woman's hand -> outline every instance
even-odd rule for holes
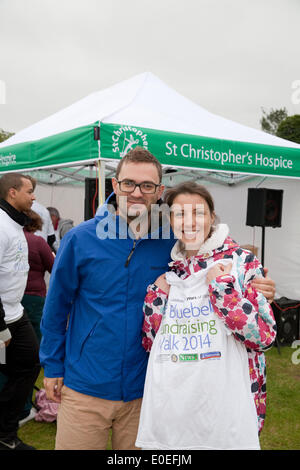
[[[259,292],[263,294],[270,304],[273,302],[275,296],[276,290],[276,286],[274,281],[269,277],[268,276],[268,268],[264,268],[264,272],[265,276],[264,278],[256,278],[251,282],[251,286],[257,290]]]
[[[167,294],[169,294],[170,286],[167,282],[166,279],[166,275],[165,273],[158,277],[154,283],[157,287],[158,287],[164,292]]]
[[[208,271],[208,272],[206,280],[207,284],[209,284],[219,276],[221,275],[228,274],[231,272],[232,267],[232,263],[227,264],[225,265],[220,263],[215,265]]]

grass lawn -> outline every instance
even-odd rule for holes
[[[261,434],[260,442],[262,450],[300,450],[300,364],[293,364],[292,359],[292,355],[296,350],[288,346],[280,348],[280,355],[275,347],[266,353],[267,363],[267,390],[268,394],[267,403],[267,414],[264,428]],[[50,450],[54,449],[56,427],[56,423],[40,423],[32,420],[19,429],[19,435],[22,440],[40,450]],[[37,382],[37,387],[42,387],[42,373]],[[296,358],[300,359],[300,351]]]
[[[276,347],[266,353],[267,367],[267,411],[265,425],[262,431],[260,440],[262,449],[285,450],[300,450],[300,364],[293,364],[292,360],[292,356],[297,350],[290,347],[287,346],[280,348],[280,353],[279,355]],[[300,358],[300,351],[297,355],[298,361]]]

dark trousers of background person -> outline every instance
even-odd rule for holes
[[[40,344],[42,335],[41,336],[40,325],[45,301],[45,297],[24,294],[23,298],[21,302],[31,323],[36,335],[39,344]],[[19,417],[20,420],[26,418],[30,413],[32,406],[33,398],[33,394],[34,390],[32,389],[30,392],[25,404],[24,408],[21,413]]]
[[[44,307],[45,301],[45,297],[37,296],[30,295],[24,294],[23,298],[21,302],[34,329],[39,345],[41,341],[41,336],[40,325]]]
[[[0,372],[6,376],[7,380],[0,392],[0,439],[6,437],[15,437],[18,429],[19,416],[23,409],[30,392],[31,391],[40,372],[39,355],[39,345],[35,333],[25,311],[22,318],[13,323],[7,324],[12,336],[11,341],[6,350],[5,364],[0,364]]]

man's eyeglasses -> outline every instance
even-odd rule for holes
[[[160,184],[156,184],[151,182],[143,182],[138,184],[131,180],[129,180],[125,179],[121,181],[117,181],[119,185],[120,191],[130,193],[134,192],[135,188],[138,186],[142,194],[153,194],[157,191],[156,190],[158,186],[159,188]]]

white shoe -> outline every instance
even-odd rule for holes
[[[19,427],[23,426],[25,423],[35,418],[36,414],[37,414],[37,410],[33,407],[32,407],[28,416],[27,416],[21,420],[19,422]]]

